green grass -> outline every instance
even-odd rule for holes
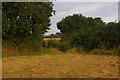
[[[26,56],[32,56],[41,55],[50,54],[48,55],[54,54],[58,54],[62,53],[62,52],[55,48],[42,48],[41,51],[31,51],[27,50],[23,51],[18,55],[13,55],[5,56],[2,58],[7,57],[13,57]]]
[[[50,54],[54,54],[52,50],[48,48],[44,49],[38,52],[31,52],[29,53],[27,52],[28,53],[24,52],[22,54],[22,56],[28,56],[41,55]]]

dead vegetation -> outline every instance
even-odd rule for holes
[[[62,39],[60,38],[43,38],[44,41],[53,40],[60,41]]]
[[[3,58],[3,78],[117,78],[118,76],[118,62],[119,64],[118,58],[117,56],[99,55],[93,55],[83,54],[79,54],[75,53],[73,54],[67,53],[69,54],[59,54],[49,55],[49,54],[38,56],[27,56],[11,57],[7,57]]]

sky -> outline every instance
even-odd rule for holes
[[[83,16],[90,17],[101,17],[103,21],[108,23],[109,22],[113,22],[117,20],[118,20],[118,2],[61,2],[57,1],[59,2],[53,2],[54,6],[53,7],[54,10],[56,11],[54,16],[51,17],[51,24],[50,28],[52,29],[48,30],[48,32],[44,35],[55,34],[56,32],[60,32],[57,28],[56,23],[62,20],[62,18],[63,18],[69,15],[76,14],[82,14]]]

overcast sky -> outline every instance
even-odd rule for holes
[[[57,32],[59,32],[59,30],[57,28],[56,23],[60,21],[63,18],[69,15],[76,14],[82,14],[83,16],[90,17],[100,17],[104,20],[102,21],[108,22],[112,22],[110,21],[115,22],[113,21],[118,20],[118,2],[53,2],[54,6],[55,7],[53,7],[56,12],[54,16],[51,17],[51,24],[50,28],[51,28],[46,34],[46,35],[53,34]]]

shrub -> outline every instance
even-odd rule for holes
[[[76,50],[78,53],[82,53],[85,52],[84,47],[80,46],[76,48]]]
[[[45,47],[47,46],[45,41],[44,40],[42,46]]]
[[[48,40],[47,44],[47,48],[56,47],[57,45],[55,40]]]
[[[99,48],[100,42],[100,38],[96,35],[97,33],[93,31],[95,30],[90,29],[89,29],[85,31],[82,31],[77,35],[72,38],[70,42],[74,47],[81,46],[85,47],[84,48],[84,50],[89,51],[96,48]]]
[[[113,49],[120,45],[120,32],[119,34],[120,28],[120,22],[116,23],[117,22],[111,22],[107,23],[103,22],[103,20],[99,17],[95,18],[82,16],[81,14],[75,14],[71,15],[70,17],[70,15],[64,18],[60,21],[57,24],[57,28],[61,31],[62,39],[63,40],[69,42],[72,47],[76,47],[83,46],[86,51],[90,51],[96,49],[103,49],[103,48],[108,50]],[[111,53],[105,53],[102,54],[112,54]],[[63,47],[63,48],[67,46],[65,45],[61,47]],[[98,52],[97,54],[99,54]]]
[[[61,42],[59,45],[59,50],[65,52],[69,51],[71,49],[71,45],[70,44],[65,42]]]

